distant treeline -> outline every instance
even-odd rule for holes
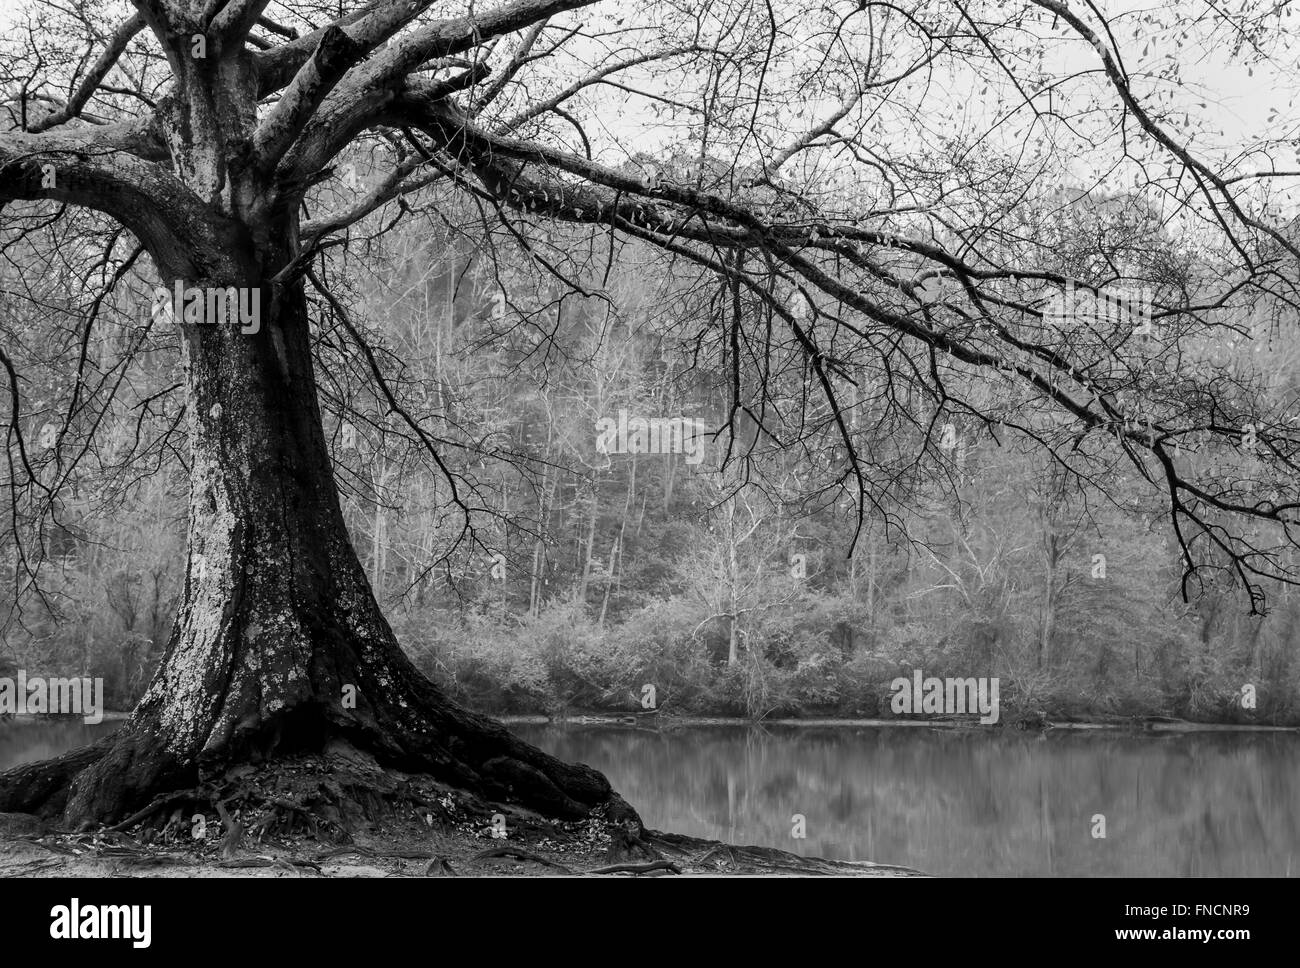
[[[1182,567],[1160,495],[1127,464],[1096,462],[1092,485],[1062,474],[1057,461],[1032,440],[960,414],[937,414],[865,360],[841,412],[875,480],[866,501],[847,480],[824,481],[839,446],[833,414],[799,411],[810,377],[792,349],[741,408],[720,357],[682,348],[736,309],[696,298],[688,275],[629,246],[600,281],[613,302],[573,296],[534,265],[502,266],[458,236],[410,244],[336,276],[336,287],[397,374],[391,385],[406,410],[436,441],[473,526],[471,531],[425,445],[381,396],[344,395],[330,375],[362,362],[331,340],[327,305],[320,304],[322,397],[352,535],[403,643],[420,666],[479,709],[508,713],[639,710],[648,684],[664,714],[887,716],[890,681],[899,675],[999,676],[1004,722],[1038,717],[1160,715],[1229,722],[1300,723],[1300,593],[1271,587],[1267,617],[1249,616],[1242,592],[1198,579],[1182,602]],[[100,430],[106,443],[42,537],[46,557],[36,594],[8,537],[0,552],[22,607],[9,622],[0,663],[36,673],[103,676],[110,708],[128,707],[141,695],[165,642],[184,572],[184,423],[166,390],[176,373],[143,354]],[[795,448],[776,448],[745,414],[783,412],[804,421]],[[1012,394],[994,375],[951,383],[992,415]],[[643,453],[620,427],[691,427]],[[89,349],[128,333],[140,307],[121,306],[119,324],[95,327]],[[107,458],[131,447],[154,463],[153,471],[126,473]],[[1260,361],[1294,375],[1292,356]],[[1043,413],[1043,434],[1070,433]]]

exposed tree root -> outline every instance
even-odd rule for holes
[[[611,864],[634,862],[640,859],[652,862],[663,860],[662,855],[637,832],[631,831],[622,826],[611,831],[611,842],[605,857],[606,861]]]
[[[586,852],[602,849],[612,841],[611,830],[626,838],[626,828],[595,816],[578,821],[557,821],[439,783],[434,778],[381,768],[373,758],[345,744],[333,744],[326,755],[291,757],[254,766],[240,765],[204,783],[162,794],[115,824],[94,831],[57,833],[39,840],[22,834],[14,839],[66,857],[93,858],[132,868],[203,863],[219,869],[280,868],[320,872],[322,862],[349,854],[382,862],[423,861],[429,876],[456,876],[446,852],[436,850],[380,849],[355,842],[355,837],[390,829],[404,831],[403,835],[469,844],[498,830],[504,819],[514,843],[498,844],[460,858],[474,864],[496,856],[513,857],[567,873],[575,871],[522,845],[524,840],[545,849]],[[300,851],[307,843],[324,846],[305,858]]]
[[[56,843],[48,843],[38,839],[27,837],[14,838],[18,842],[30,845],[50,852],[69,857],[76,856],[75,852]]]
[[[526,862],[534,863],[569,874],[575,873],[573,869],[521,848],[512,846],[498,846],[482,851],[471,858],[472,862],[479,862],[487,859],[498,858],[512,858]]]
[[[320,866],[312,861],[292,858],[259,856],[255,857],[222,860],[216,863],[216,867],[222,869],[241,869],[270,867],[305,868],[313,870],[318,874],[322,872]]]
[[[23,865],[20,870],[11,873],[7,876],[19,876],[17,877],[39,875],[44,876],[45,872],[56,869],[61,865],[56,861],[33,861]]]
[[[457,872],[445,857],[435,857],[425,870],[425,876],[459,876]]]
[[[119,858],[119,862],[124,865],[135,868],[142,868],[168,866],[184,866],[191,862],[191,858],[178,854],[139,854],[131,856],[123,856]]]
[[[77,776],[104,757],[112,746],[113,737],[109,736],[95,744],[74,750],[52,759],[23,765],[0,774],[0,812],[12,812],[34,814],[48,819],[63,814],[71,784]]]
[[[774,848],[732,845],[676,834],[647,830],[643,839],[652,848],[677,861],[685,868],[739,874],[816,875],[859,876],[869,874],[889,874],[905,876],[925,876],[922,872],[907,867],[852,861],[840,861],[804,856]]]
[[[320,876],[351,869],[382,876],[457,876],[461,873],[505,873],[501,864],[491,871],[494,858],[513,858],[547,872],[576,875],[716,873],[753,874],[915,874],[907,869],[806,858],[771,848],[740,847],[657,832],[643,832],[598,816],[569,821],[552,819],[445,784],[433,777],[381,768],[373,758],[347,745],[333,745],[327,754],[297,756],[235,767],[200,784],[161,794],[117,823],[88,832],[41,832],[42,827],[11,823],[10,844],[38,846],[55,856],[37,861],[19,855],[17,867],[7,868],[21,877],[40,863],[72,869],[93,862],[109,865],[110,872],[140,872],[159,867],[228,870],[263,870]],[[364,860],[361,864],[326,864],[349,854]],[[508,840],[484,840],[501,833],[503,819]]]
[[[599,875],[618,873],[629,873],[638,874],[664,870],[680,875],[683,870],[671,861],[661,860],[642,864],[616,864],[591,870],[587,873]]]
[[[575,820],[593,816],[624,824],[639,834],[641,820],[599,773],[585,766],[567,764],[523,742],[498,723],[455,707],[437,708],[438,696],[415,696],[397,705],[408,708],[426,704],[433,709],[427,719],[405,723],[329,724],[322,709],[286,717],[264,741],[249,748],[232,744],[221,755],[186,768],[166,752],[164,738],[148,729],[148,711],[140,712],[117,733],[92,746],[0,774],[0,812],[24,813],[62,822],[68,829],[91,830],[104,823],[112,830],[125,830],[169,806],[229,800],[232,807],[242,806],[238,775],[258,763],[317,750],[326,757],[350,761],[355,774],[364,775],[352,788],[300,789],[290,784],[282,796],[263,796],[263,815],[245,820],[249,834],[258,841],[275,832],[320,824],[326,833],[336,835],[348,825],[342,806],[363,814],[378,808],[378,800],[395,792],[384,777],[395,770],[426,774],[494,802],[524,806],[545,816]]]
[[[132,814],[120,822],[106,828],[104,832],[115,832],[127,829],[170,803],[184,799],[196,799],[201,795],[195,790],[184,790],[165,794],[157,798],[146,807]]]

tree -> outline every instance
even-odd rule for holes
[[[8,68],[10,129],[0,134],[0,194],[14,233],[37,234],[39,217],[64,218],[65,206],[97,213],[103,257],[119,272],[117,225],[135,238],[165,291],[237,292],[260,313],[253,326],[177,311],[190,448],[189,567],[166,658],[130,722],[106,743],[5,775],[0,809],[62,812],[69,822],[107,821],[230,763],[346,741],[381,758],[556,814],[635,816],[594,770],[562,763],[452,702],[413,668],[383,617],[342,521],[313,362],[313,305],[355,343],[391,413],[437,467],[473,541],[474,485],[442,441],[410,413],[322,270],[356,225],[390,211],[400,218],[426,188],[462,195],[548,273],[589,295],[552,260],[538,222],[565,222],[640,242],[691,268],[722,308],[694,339],[729,393],[724,456],[747,465],[758,446],[802,447],[822,476],[821,493],[849,498],[862,520],[921,475],[946,473],[940,432],[952,413],[993,435],[1009,429],[1039,441],[1070,474],[1086,474],[1112,448],[1165,492],[1189,581],[1206,566],[1228,571],[1261,603],[1260,581],[1295,579],[1269,547],[1233,531],[1233,521],[1257,519],[1282,543],[1300,520],[1300,499],[1259,499],[1260,485],[1294,481],[1298,440],[1289,414],[1253,393],[1253,374],[1184,358],[1181,337],[1220,331],[1235,293],[1294,299],[1300,251],[1258,208],[1263,174],[1198,156],[1168,122],[1181,105],[1153,107],[1128,74],[1107,22],[1049,0],[1019,6],[847,3],[809,11],[664,1],[634,15],[586,0],[516,0],[462,15],[430,0],[275,5],[268,0],[134,0],[135,14],[104,30],[98,10],[38,6]],[[1060,144],[1028,161],[947,130],[927,141],[930,72],[938,62],[967,82],[999,85],[985,120],[994,132],[1004,107],[1031,139],[1049,86],[1032,59],[1040,40],[1066,33],[1102,70],[1056,94],[1055,116],[1088,125],[1099,154],[1140,130],[1150,191],[1170,194],[1226,283],[1214,293],[1155,293],[1156,338],[1128,323],[1050,333],[1040,303],[1074,281],[1044,265],[1039,240],[1003,238],[998,213],[1063,173],[1073,146]],[[615,164],[594,132],[591,95],[610,89],[642,101],[688,129],[695,165]],[[913,459],[860,454],[844,418],[846,386],[868,364]],[[16,508],[32,490],[47,508],[49,479],[27,461],[19,373],[2,352],[10,389],[10,486]],[[1175,444],[1238,449],[1247,433],[1257,461],[1249,473],[1196,476],[1180,460]],[[955,374],[984,372],[1009,384],[999,413],[970,406],[954,386]],[[96,57],[45,56],[45,45],[68,35]],[[359,165],[379,173],[360,196],[350,191]],[[1212,45],[1225,26],[1202,19],[1197,40]],[[827,190],[829,171],[850,173],[848,189]],[[1062,427],[1019,417],[1054,410]],[[1163,378],[1181,361],[1181,383]]]

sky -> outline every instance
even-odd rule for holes
[[[872,111],[880,138],[900,154],[951,143],[978,149],[1018,159],[1028,143],[1045,144],[1040,126],[1026,142],[1027,111],[996,125],[1024,89],[1034,90],[1031,75],[1038,67],[1053,77],[1078,74],[1079,78],[1033,99],[1040,111],[1049,106],[1075,119],[1081,140],[1072,143],[1061,127],[1051,133],[1059,159],[1082,184],[1102,177],[1111,190],[1129,188],[1133,169],[1112,172],[1119,139],[1102,140],[1119,118],[1114,92],[1102,82],[1099,53],[1037,7],[1001,0],[913,0],[918,19],[952,18],[959,8],[984,25],[1027,8],[1033,13],[1016,31],[991,34],[1011,41],[1015,84],[992,64],[945,58],[893,91],[890,105],[868,96],[861,104]],[[1297,139],[1274,156],[1277,169],[1300,170],[1300,114],[1294,102],[1300,77],[1300,29],[1300,15],[1273,15],[1263,51],[1231,50],[1237,34],[1215,11],[1234,11],[1252,16],[1273,7],[1276,0],[1180,0],[1176,3],[1111,0],[1097,3],[1111,22],[1116,43],[1142,104],[1186,114],[1188,126],[1174,124],[1173,132],[1205,160],[1222,165],[1262,138]],[[572,81],[611,48],[643,46],[634,29],[649,26],[655,35],[689,41],[696,16],[708,35],[722,35],[724,49],[744,47],[744,38],[764,35],[768,6],[755,0],[674,0],[631,7],[611,1],[571,15],[584,23],[594,39],[574,42],[551,76],[530,79],[530,91],[542,92]],[[569,105],[588,129],[598,159],[621,163],[635,152],[665,153],[680,145],[693,113],[610,86],[598,86]],[[757,162],[756,144],[765,156],[838,106],[840,92],[824,89],[848,78],[844,69],[830,69],[821,92],[804,87],[761,110],[759,138],[711,133],[718,154],[738,153],[745,164]],[[787,40],[770,69],[775,87],[804,75],[804,65],[823,56],[826,25],[841,22],[856,2],[809,5],[797,0],[773,0],[771,9]],[[628,86],[677,103],[700,104],[710,74],[674,68],[664,71],[632,70],[618,76]],[[898,19],[886,34],[891,54],[882,71],[889,74],[920,50]],[[863,16],[856,14],[839,33],[859,62],[867,54]],[[16,23],[30,0],[0,0],[0,27]],[[1294,212],[1300,199],[1293,193],[1280,193],[1282,210]],[[1133,137],[1130,148],[1140,157],[1151,150],[1144,138]],[[840,125],[851,130],[864,118],[858,109]],[[437,9],[449,15],[466,8],[459,3],[442,3]],[[1072,9],[1096,24],[1084,5],[1075,0]],[[1242,170],[1261,170],[1264,159],[1253,159]],[[1271,179],[1267,184],[1279,192],[1287,182]],[[817,159],[820,170],[840,163]],[[1183,39],[1186,30],[1203,39]]]

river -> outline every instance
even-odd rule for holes
[[[519,724],[511,728],[558,756],[600,768],[651,827],[741,844],[759,844],[822,857],[899,864],[942,875],[1007,876],[1174,876],[1295,875],[1300,873],[1300,735],[1293,733],[1144,733],[860,727],[688,727],[661,731],[613,726],[562,727]],[[0,722],[0,768],[60,753],[108,731],[117,724]],[[1099,815],[1105,817],[1105,837],[1097,837]],[[805,837],[795,836],[800,814]]]

